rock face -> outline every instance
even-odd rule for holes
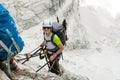
[[[81,25],[78,21],[79,21],[80,17],[79,8],[79,0],[69,0],[71,1],[65,0],[0,0],[0,1],[8,10],[12,16],[15,20],[17,27],[19,31],[20,32],[21,32],[26,29],[26,30],[29,29],[29,28],[39,24],[42,21],[47,18],[55,17],[57,14],[61,20],[64,18],[66,18],[69,26],[68,29],[68,36],[70,36],[68,45],[69,44],[70,42],[71,44],[67,46],[69,47],[67,48],[75,48],[79,46],[80,43],[81,45],[83,41],[86,41],[85,35],[86,37],[86,35],[83,28],[85,27]],[[28,75],[25,74],[20,76],[20,77],[16,75],[19,80],[23,80],[28,79],[33,80],[34,77],[34,80],[89,80],[86,78],[81,76],[77,76],[68,72],[64,73],[63,74],[61,77],[55,75],[51,73],[45,72],[45,73],[43,72],[36,75],[35,73],[31,73],[28,71],[27,70],[28,74],[27,72]],[[5,75],[4,73],[0,71],[0,80],[9,80]],[[82,37],[78,38],[78,35],[83,33],[85,34]],[[69,23],[77,23],[75,25],[69,24]],[[32,77],[30,76],[31,74],[32,76]],[[65,4],[67,5],[62,5]],[[73,33],[76,32],[75,34]],[[74,37],[74,42],[73,40]],[[73,28],[74,26],[74,30]],[[82,29],[82,33],[81,32]],[[77,46],[76,44],[77,42]],[[23,71],[22,73],[24,73]],[[66,2],[67,1],[69,2]],[[77,28],[78,27],[80,28]]]
[[[9,80],[7,76],[5,75],[3,71],[0,70],[0,80]]]
[[[31,27],[36,25],[40,23],[40,21],[44,19],[45,18],[47,18],[52,15],[55,14],[58,9],[62,4],[64,1],[65,0],[60,0],[62,1],[58,0],[57,1],[55,0],[31,0],[27,1],[21,0],[10,0],[12,1],[6,0],[0,0],[3,5],[10,11],[11,15],[15,18],[16,22],[19,27],[18,27],[21,32],[23,29],[29,29]]]
[[[63,68],[61,65],[62,70],[61,68],[62,72],[62,75],[60,76],[58,76],[52,73],[45,70],[46,71],[40,71],[37,73],[34,72],[36,71],[32,71],[29,67],[22,65],[21,67],[25,66],[24,67],[24,69],[19,70],[21,71],[16,72],[12,71],[11,75],[13,79],[22,80],[90,80],[86,77],[80,76],[81,75],[78,76],[71,73],[63,69]],[[0,70],[0,80],[9,80],[5,74]]]
[[[60,20],[61,23],[63,19],[66,19],[68,24],[67,27],[68,40],[69,39],[68,43],[67,48],[74,49],[78,47],[82,48],[86,48],[88,44],[87,36],[85,28],[80,22],[80,0],[31,0],[27,1],[23,0],[0,0],[3,5],[9,10],[11,14],[14,18],[17,24],[17,26],[19,30],[19,32],[21,32],[26,29],[30,29],[29,28],[39,24],[40,23],[45,19],[53,18],[53,21],[56,21],[56,16],[58,16]],[[74,37],[74,42],[73,40]]]
[[[64,73],[60,76],[58,76],[52,73],[46,71],[42,71],[38,73],[30,72],[28,71],[30,70],[22,70],[16,73],[16,71],[15,73],[14,71],[13,76],[15,79],[22,80],[26,79],[33,80],[90,80],[86,77],[80,76],[81,75],[77,76],[69,72],[64,70]]]

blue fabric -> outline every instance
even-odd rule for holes
[[[0,6],[0,40],[4,42],[3,43],[9,48],[11,45],[12,44],[13,44],[11,38],[9,37],[13,37],[18,46],[19,46],[21,52],[22,48],[23,50],[24,43],[22,39],[19,35],[19,34],[15,25],[15,23],[13,19],[10,15],[6,8],[5,9],[1,3]],[[5,60],[7,59],[7,54],[8,54],[0,45],[0,59]],[[12,52],[16,51],[16,48],[13,46],[15,45],[12,45],[11,50]],[[7,29],[10,31],[11,35],[7,35],[9,34],[6,32],[6,28]]]

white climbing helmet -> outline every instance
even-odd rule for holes
[[[48,20],[45,20],[42,25],[44,27],[52,27],[52,22]]]

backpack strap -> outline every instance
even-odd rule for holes
[[[53,44],[53,45],[57,47],[58,46],[54,43],[53,39],[55,35],[56,34],[52,33],[51,40],[51,41]]]
[[[45,33],[43,33],[44,37],[44,40],[47,42],[51,42],[51,40],[46,40],[45,37]]]
[[[6,29],[6,31],[12,41],[12,42],[18,53],[20,52],[20,48],[19,47],[12,36],[12,35],[8,29]]]
[[[11,55],[12,52],[10,51],[12,50],[9,50],[7,46],[0,40],[0,45],[7,53],[11,53],[10,54],[7,55]]]
[[[8,68],[8,72],[11,73],[10,65],[10,61],[11,57],[10,57],[12,53],[11,49],[12,45],[15,45],[13,46],[15,47],[17,51],[18,52],[13,54],[17,54],[20,50],[19,46],[17,45],[13,37],[12,36],[12,35],[8,29],[6,29],[6,31],[12,41],[13,44],[11,44],[11,46],[8,48],[0,39],[0,45],[7,53],[7,58]]]
[[[48,49],[46,50],[53,52],[57,52],[55,51],[59,49],[57,45],[54,43],[53,39],[55,35],[56,34],[52,33],[51,38],[51,40],[46,40],[44,35],[44,40],[47,42],[51,42],[55,47],[54,49]],[[45,33],[43,33],[44,34],[45,36]]]
[[[52,33],[51,40],[46,40],[45,37],[45,33],[43,33],[44,37],[44,40],[47,42],[52,42],[53,45],[57,47],[58,46],[54,43],[53,39],[55,35],[56,34]]]

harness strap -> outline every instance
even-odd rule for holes
[[[53,49],[46,49],[51,52],[55,52],[60,48],[56,47]]]
[[[53,45],[57,47],[58,46],[54,43],[53,39],[55,35],[56,34],[52,33],[51,40],[51,41],[53,44]]]

